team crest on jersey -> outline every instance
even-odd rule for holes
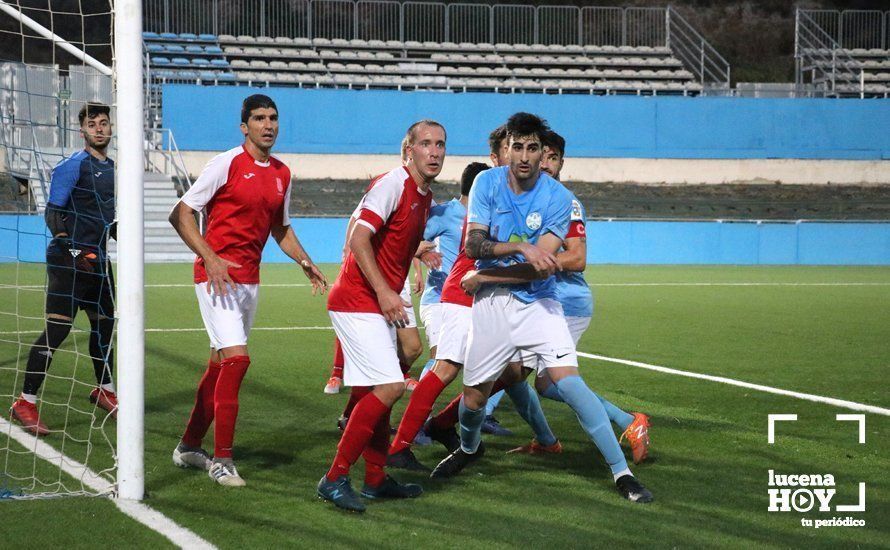
[[[581,221],[583,217],[581,205],[579,201],[573,199],[572,203],[571,218],[572,221]]]
[[[537,230],[541,227],[542,221],[542,215],[538,212],[533,212],[527,215],[526,222],[527,227],[533,231]]]

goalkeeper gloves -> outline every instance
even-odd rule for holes
[[[100,271],[100,258],[98,249],[92,247],[77,245],[69,238],[65,237],[56,237],[51,240],[47,250],[47,263],[60,267],[73,267],[77,272],[95,273]]]

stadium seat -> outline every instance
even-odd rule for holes
[[[184,33],[180,33],[179,36],[180,39],[190,41],[197,40],[197,35],[193,33],[186,32]]]
[[[238,35],[237,40],[238,42],[247,43],[256,43],[257,41],[258,40],[254,37],[249,35]]]
[[[332,62],[328,63],[327,62],[327,67],[329,70],[336,71],[341,71],[345,69],[345,65],[340,63]]]
[[[395,48],[399,48],[401,49],[405,47],[405,43],[404,45],[401,41],[395,40],[387,40],[385,44],[388,47]]]
[[[211,61],[210,59],[210,64],[215,67],[222,68],[228,68],[229,66],[229,62],[225,59],[212,59]]]
[[[231,61],[231,66],[234,67],[249,67],[250,65],[249,61],[241,59],[236,59]]]
[[[167,65],[171,64],[171,62],[169,58],[163,57],[153,57],[152,59],[151,57],[151,62],[157,65]]]
[[[334,50],[325,49],[318,52],[320,57],[328,59],[336,58],[339,57],[339,52],[335,50]]]
[[[271,44],[275,42],[276,41],[272,38],[267,36],[260,36],[256,37],[256,42],[260,44]],[[270,75],[270,77],[274,76],[275,75]]]
[[[204,53],[204,50],[202,46],[194,44],[190,44],[185,47],[185,51],[189,53],[193,53],[202,54]]]
[[[147,51],[151,53],[160,52],[164,51],[165,49],[163,45],[154,43],[147,43],[145,46]]]
[[[381,48],[386,46],[385,42],[381,40],[374,39],[368,41],[368,47],[375,48]]]
[[[174,71],[166,69],[159,69],[153,72],[153,76],[156,78],[170,78],[175,75]]]
[[[235,36],[226,34],[221,34],[223,35],[219,35],[219,41],[222,42],[234,42],[238,39]]]
[[[357,52],[349,50],[344,50],[346,51],[341,51],[339,52],[339,56],[340,58],[349,59],[355,59],[358,57]]]
[[[393,59],[394,57],[393,53],[387,52],[376,52],[375,57],[379,60],[386,60]]]
[[[198,39],[204,41],[216,41],[217,39],[216,35],[207,33],[202,33],[198,35]]]
[[[142,34],[144,40],[156,40],[160,38],[159,34],[155,32],[148,31],[144,31]]]
[[[243,54],[257,55],[261,55],[262,53],[262,49],[258,47],[254,47],[250,46],[252,47],[245,47],[243,51],[245,53]]]
[[[172,53],[180,53],[185,52],[185,48],[181,45],[177,44],[166,44],[162,47],[164,47],[165,51]]]
[[[307,69],[307,66],[305,62],[295,61],[291,61],[287,63],[287,65],[290,69],[296,70],[303,71]]]
[[[194,58],[191,60],[191,64],[197,66],[208,66],[210,65],[210,61],[208,59],[202,58]]]
[[[278,36],[274,38],[274,42],[279,44],[288,45],[292,44],[294,42],[291,38],[283,36]]]
[[[198,73],[194,71],[180,71],[175,74],[177,78],[185,79],[194,80],[198,79]]]
[[[300,57],[305,57],[316,58],[320,57],[317,51],[313,49],[302,49],[297,52]]]
[[[208,54],[222,54],[223,52],[222,48],[217,45],[208,45],[204,47],[204,51]]]
[[[309,46],[313,45],[312,44],[312,40],[308,38],[304,37],[297,37],[293,39],[293,41],[294,45],[302,47]]]
[[[329,39],[321,37],[318,37],[313,39],[313,44],[316,46],[329,46],[331,45],[331,41]]]
[[[236,75],[233,73],[229,72],[225,72],[223,73],[219,73],[216,78],[220,81],[232,81],[236,80]]]
[[[250,67],[253,68],[267,68],[269,67],[269,63],[267,61],[254,59],[249,62]]]
[[[263,47],[262,46],[261,51],[264,56],[278,56],[282,53],[279,49],[270,47]]]
[[[201,80],[215,80],[217,75],[214,72],[210,71],[201,71],[198,75]]]
[[[190,63],[188,59],[184,58],[172,58],[170,62],[174,65],[179,65],[186,66],[190,65]]]
[[[278,60],[274,60],[269,63],[270,68],[281,69],[287,69],[288,67],[288,63],[283,61]]]
[[[368,42],[367,41],[362,39],[355,38],[350,40],[349,41],[349,45],[353,47],[363,48],[368,46]]]
[[[164,32],[159,34],[159,38],[165,40],[176,40],[180,37],[174,33]]]
[[[333,46],[344,47],[349,45],[349,40],[341,38],[335,38],[331,39],[331,45]]]

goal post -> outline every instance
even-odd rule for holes
[[[118,255],[118,338],[117,342],[119,407],[117,425],[118,467],[118,498],[140,500],[144,497],[144,265],[143,196],[144,162],[142,20],[142,0],[115,0],[113,16],[117,119],[118,156],[116,166],[118,233],[119,240]]]
[[[12,1],[0,0],[0,17],[10,24],[0,27],[4,45],[21,41],[20,56],[5,51],[0,54],[0,117],[6,127],[0,129],[0,173],[26,183],[28,197],[33,195],[35,208],[14,211],[13,222],[1,222],[0,264],[0,326],[0,410],[7,410],[0,418],[0,498],[41,498],[66,495],[115,495],[120,499],[142,500],[145,493],[144,466],[144,295],[143,188],[145,153],[142,21],[142,0],[111,0],[89,4],[99,12],[86,12],[83,4],[60,11]],[[92,385],[92,373],[83,367],[93,359],[83,348],[84,331],[75,326],[42,387],[38,402],[54,411],[51,435],[40,440],[9,420],[7,399],[15,399],[25,373],[24,362],[45,322],[41,300],[46,286],[37,284],[49,236],[41,215],[49,188],[49,168],[83,146],[75,114],[82,104],[95,101],[112,104],[114,139],[108,150],[115,163],[117,246],[115,309],[116,325],[114,380],[119,401],[115,441],[110,437],[112,420],[71,400],[85,398],[80,392]],[[110,16],[111,34],[87,37],[95,15]],[[94,57],[86,52],[108,46],[111,53]],[[34,40],[38,39],[42,56],[33,56]],[[57,17],[68,20],[67,26],[54,25]],[[107,453],[94,453],[107,444]],[[53,399],[45,399],[49,385]],[[93,464],[101,465],[98,474],[93,471]],[[21,488],[7,488],[8,481]]]

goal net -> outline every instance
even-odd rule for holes
[[[66,495],[98,495],[114,493],[117,462],[115,418],[98,405],[96,370],[108,361],[109,354],[96,323],[91,323],[87,313],[105,315],[93,294],[70,289],[67,297],[50,288],[54,298],[70,299],[79,308],[70,331],[56,350],[52,347],[52,322],[46,318],[48,284],[47,249],[51,239],[44,216],[56,165],[85,149],[77,114],[87,102],[111,105],[111,121],[116,122],[113,88],[113,6],[111,0],[82,0],[74,2],[54,2],[50,0],[0,0],[0,411],[0,498],[35,498]],[[38,419],[49,432],[38,437],[24,407],[11,407],[21,399],[28,372],[48,363],[46,375],[35,394]],[[117,161],[116,139],[112,139],[106,154]],[[72,242],[64,246],[74,258],[82,243]],[[111,256],[99,252],[98,263],[111,265],[113,251]],[[75,267],[71,274],[76,288],[79,284],[80,271]],[[43,348],[35,344],[46,333],[48,342]],[[115,380],[106,381],[109,392]]]

